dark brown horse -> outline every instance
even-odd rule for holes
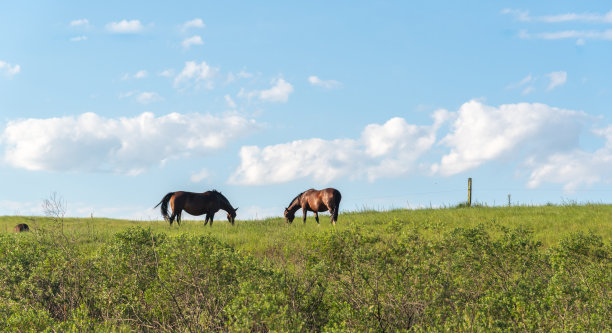
[[[175,218],[179,226],[181,221],[181,214],[183,210],[191,215],[198,216],[206,214],[204,226],[210,221],[210,226],[212,226],[215,213],[221,209],[226,211],[228,220],[233,226],[236,215],[237,208],[234,209],[226,197],[216,190],[201,193],[197,193],[180,191],[176,192],[171,192],[165,195],[161,201],[153,208],[155,208],[161,204],[161,213],[165,220],[172,224]],[[168,216],[168,203],[170,203],[172,214]]]
[[[327,188],[322,190],[318,190],[310,189],[297,195],[291,202],[284,212],[286,223],[292,223],[295,217],[295,212],[301,208],[303,211],[303,221],[306,222],[307,211],[313,211],[315,216],[316,222],[319,223],[318,212],[322,212],[329,211],[331,215],[331,221],[334,226],[338,216],[339,206],[341,199],[341,195],[339,191],[333,188]]]
[[[29,226],[27,224],[23,223],[15,226],[13,230],[15,231],[13,232],[25,232],[29,231]]]

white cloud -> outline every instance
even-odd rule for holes
[[[487,106],[475,99],[462,105],[457,114],[450,133],[439,142],[451,148],[450,152],[443,156],[440,163],[432,165],[432,172],[447,176],[463,172],[477,167],[488,161],[508,159],[522,153],[545,157],[557,152],[562,152],[577,147],[585,113],[560,109],[537,103],[532,104],[524,103],[502,105],[498,107]]]
[[[372,165],[368,166],[366,173],[370,181],[380,178],[396,177],[407,174],[409,172],[415,170],[419,158],[429,151],[436,141],[436,135],[437,131],[442,124],[448,120],[449,114],[444,110],[438,110],[433,115],[434,123],[430,126],[421,126],[409,124],[402,118],[393,118],[387,121],[384,125],[372,124],[367,126],[364,130],[361,137],[361,141],[364,146],[367,157],[373,161]]]
[[[129,92],[121,93],[119,95],[120,100],[122,98],[128,98],[133,96],[137,94],[139,92],[135,91],[127,91]]]
[[[309,76],[308,80],[311,84],[312,85],[322,87],[328,89],[338,88],[339,87],[343,85],[339,82],[335,80],[322,80],[316,76]]]
[[[174,83],[174,87],[177,88],[192,86],[199,87],[202,82],[206,88],[211,89],[213,88],[213,84],[212,79],[217,69],[211,68],[204,60],[199,64],[194,61],[187,61],[183,70],[175,78]]]
[[[610,163],[612,163],[612,152],[608,150],[602,150],[592,153],[577,150],[564,154],[553,154],[543,163],[528,163],[534,170],[531,172],[527,186],[534,189],[544,183],[557,183],[564,184],[564,190],[571,192],[575,191],[581,184],[590,185],[601,182],[604,175],[609,180],[612,174],[609,170]]]
[[[32,216],[40,215],[42,214],[41,203],[39,202],[30,202],[7,200],[0,200],[0,215]]]
[[[229,72],[227,76],[226,83],[230,83],[238,79],[250,78],[254,76],[253,74],[245,71],[246,70],[241,70],[241,71],[235,74],[231,72]]]
[[[524,78],[520,81],[516,83],[511,84],[506,87],[506,89],[510,89],[521,88],[522,90],[522,95],[526,95],[534,91],[535,89],[533,85],[535,83],[536,79],[536,78],[531,75],[533,74],[530,74]]]
[[[529,160],[528,165],[533,168],[529,178],[528,185],[531,189],[539,186],[543,183],[556,183],[565,184],[564,189],[569,192],[573,192],[581,185],[592,185],[604,181],[609,183],[612,178],[612,170],[609,165],[612,165],[612,125],[606,129],[595,133],[606,138],[606,143],[604,147],[593,152],[588,152],[576,149],[568,152],[553,154],[543,161]]]
[[[521,93],[523,95],[527,95],[535,90],[536,89],[532,86],[528,86],[524,88]]]
[[[346,175],[357,167],[355,164],[363,154],[358,150],[357,141],[348,139],[328,141],[316,138],[315,139],[301,140],[260,148],[256,146],[243,146],[240,151],[241,164],[229,180],[232,184],[251,185],[261,185],[288,182],[296,179],[310,177],[316,182],[325,184],[341,176]]]
[[[510,89],[519,88],[524,86],[535,81],[535,78],[533,77],[531,73],[529,75],[524,78],[520,81],[519,82],[508,85],[506,89]]]
[[[287,102],[290,94],[292,93],[294,89],[293,86],[282,78],[271,81],[274,86],[269,89],[260,91],[259,91],[257,95],[261,100],[269,102]]]
[[[118,97],[121,99],[133,97],[138,103],[143,104],[148,104],[156,102],[159,102],[164,100],[158,93],[154,92],[140,92],[135,90],[133,91],[129,91],[124,93],[120,93]]]
[[[170,77],[174,76],[174,70],[172,69],[166,69],[159,73],[158,75],[164,77]]]
[[[111,22],[106,25],[106,28],[109,32],[121,34],[130,34],[142,32],[144,28],[142,24],[139,20],[129,20],[125,20],[125,19],[119,22]]]
[[[201,37],[196,35],[185,39],[182,42],[182,44],[183,48],[187,49],[194,45],[202,45],[204,44],[202,39]]]
[[[579,186],[612,181],[612,126],[595,133],[606,139],[606,146],[591,153],[578,148],[586,125],[594,119],[583,112],[563,109],[537,103],[524,103],[490,106],[474,99],[462,105],[457,112],[435,111],[431,125],[421,126],[407,123],[404,118],[392,118],[383,124],[371,124],[365,127],[359,138],[327,140],[316,138],[299,140],[262,147],[254,146],[243,146],[239,152],[240,164],[229,178],[228,183],[243,185],[262,185],[288,182],[300,179],[311,179],[315,184],[324,185],[341,178],[375,180],[381,178],[399,177],[416,173],[437,175],[447,177],[467,171],[489,163],[509,163],[528,173],[527,187],[537,187],[544,183],[561,183],[570,192]],[[448,148],[437,163],[429,163],[435,146]],[[438,132],[445,123],[450,125],[449,132],[437,141]]]
[[[236,104],[232,99],[231,96],[226,94],[224,97],[227,104],[230,108],[236,108],[237,105]]]
[[[138,79],[145,78],[148,76],[148,72],[145,70],[141,70],[137,72],[134,76],[134,78]]]
[[[347,139],[325,140],[317,138],[289,142],[260,148],[256,146],[243,146],[240,151],[241,164],[228,181],[233,184],[258,185],[287,182],[302,178],[312,178],[316,183],[325,184],[341,177],[358,178],[366,176],[371,182],[377,178],[398,176],[415,169],[418,157],[428,151],[435,142],[435,133],[446,118],[446,111],[439,111],[434,114],[435,120],[433,126],[420,126],[409,124],[402,118],[393,118],[381,125],[373,124],[367,126],[359,139]]]
[[[243,87],[237,95],[240,98],[247,98],[249,101],[253,98],[257,98],[262,101],[267,102],[280,102],[284,103],[288,101],[290,95],[294,90],[293,86],[282,78],[278,78],[271,81],[272,87],[266,90],[256,90],[247,92]]]
[[[196,173],[193,173],[190,178],[191,182],[196,183],[198,183],[210,177],[210,172],[206,169],[205,168],[200,171]]]
[[[249,206],[247,207],[241,207],[238,211],[238,219],[242,220],[253,219],[258,220],[275,217],[282,217],[285,208],[284,206],[270,207]]]
[[[88,19],[77,19],[70,22],[70,26],[75,27],[87,27],[89,26],[89,22]]]
[[[549,86],[548,86],[547,90],[550,91],[557,87],[562,85],[566,83],[567,79],[567,73],[563,71],[559,71],[555,72],[552,72],[546,75],[550,80]]]
[[[612,23],[612,10],[604,14],[592,13],[566,13],[554,15],[532,16],[526,11],[511,9],[504,9],[501,13],[515,16],[519,21],[526,22],[541,22],[551,24],[566,23],[571,22],[577,25],[587,23],[602,23],[607,24]],[[575,39],[578,46],[585,45],[586,40],[603,40],[608,41],[612,40],[612,29],[598,30],[579,28],[580,29],[553,31],[531,33],[524,29],[519,32],[518,36],[523,39],[561,40],[566,39]]]
[[[70,41],[73,42],[78,42],[87,40],[87,36],[81,35],[83,36],[77,36],[70,38]]]
[[[148,77],[148,72],[145,70],[139,70],[139,71],[132,75],[127,73],[122,76],[122,80],[135,79],[140,79]]]
[[[507,14],[514,15],[519,21],[530,22],[558,23],[571,22],[601,23],[612,23],[612,10],[604,14],[592,13],[567,13],[554,15],[532,16],[531,17],[528,11],[517,10],[513,9],[504,9],[501,14]]]
[[[137,102],[141,104],[149,104],[155,102],[163,101],[163,99],[160,95],[155,92],[141,92],[143,93],[139,93],[136,97]]]
[[[18,120],[9,122],[0,137],[4,151],[4,162],[17,168],[63,172],[81,171],[88,172],[111,172],[129,174],[137,174],[154,165],[158,165],[166,160],[197,155],[204,155],[225,147],[229,142],[258,130],[260,126],[255,121],[237,116],[229,116],[219,117],[208,114],[183,114],[173,113],[159,117],[147,112],[134,117],[106,118],[93,113],[85,113],[75,117]]]
[[[543,82],[547,80],[542,80],[542,76],[548,79],[548,84],[545,90],[550,91],[566,83],[567,79],[567,73],[564,71],[556,71],[558,72],[553,72],[539,76],[534,76],[530,74],[517,83],[514,83],[507,86],[506,89],[521,89],[522,95],[526,95],[535,91],[536,91],[536,83],[541,82],[539,88],[544,89]]]
[[[579,21],[579,22],[602,23],[612,23],[612,11],[605,14],[581,13],[582,14],[575,13],[571,13],[555,15],[552,15],[537,17],[536,20],[549,23],[574,22]]]
[[[198,18],[191,20],[184,23],[183,26],[183,30],[186,30],[192,28],[204,28],[205,26],[202,19]]]
[[[20,65],[13,65],[4,61],[0,60],[0,74],[3,74],[10,78],[11,77],[19,73],[21,69]]]
[[[572,39],[576,39],[578,44],[584,44],[586,39],[601,40],[612,40],[612,29],[608,29],[603,31],[598,31],[572,30],[568,30],[552,32],[530,33],[526,30],[522,30],[519,34],[519,37],[525,39],[534,39],[553,40]]]
[[[123,205],[113,207],[111,206],[99,206],[95,204],[76,202],[69,205],[66,215],[73,217],[89,217],[93,215],[95,217],[113,217],[131,220],[134,221],[146,221],[161,220],[162,218],[159,212],[159,208],[154,208],[149,206]]]
[[[524,11],[520,10],[512,9],[507,8],[507,9],[502,10],[501,14],[508,14],[513,15],[520,21],[530,21],[531,19],[528,11]]]

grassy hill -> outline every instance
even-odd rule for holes
[[[276,330],[287,331],[510,330],[571,330],[602,331],[612,328],[612,205],[567,205],[534,207],[488,207],[352,212],[340,214],[337,226],[332,227],[327,216],[321,216],[320,226],[310,217],[304,225],[298,218],[289,226],[280,218],[238,222],[232,227],[226,220],[217,220],[211,228],[198,221],[184,221],[182,225],[170,227],[165,221],[132,221],[96,218],[0,217],[0,324],[0,330],[69,330],[124,331],[139,330],[206,331]],[[11,230],[17,223],[27,223],[33,232],[17,234]]]
[[[532,231],[534,239],[541,242],[546,247],[557,244],[559,240],[573,232],[595,233],[608,241],[612,240],[612,205],[578,205],[556,206],[483,207],[407,210],[346,212],[341,214],[337,225],[334,229],[329,222],[329,216],[321,214],[319,226],[310,212],[306,224],[302,223],[300,210],[293,224],[287,226],[282,218],[273,218],[262,220],[237,220],[234,228],[228,223],[223,214],[219,213],[213,227],[203,225],[203,221],[183,221],[180,227],[176,223],[171,227],[164,220],[152,221],[136,221],[101,218],[64,218],[62,225],[54,223],[52,218],[42,217],[0,216],[0,233],[11,233],[14,226],[20,223],[26,223],[34,230],[63,229],[64,233],[71,235],[81,242],[103,242],[114,234],[128,228],[137,226],[172,235],[187,233],[191,235],[211,235],[239,249],[255,253],[266,250],[269,245],[298,245],[301,238],[306,235],[323,234],[333,231],[356,230],[386,238],[410,231],[416,231],[428,238],[437,239],[456,228],[472,228],[483,224],[492,235],[499,234],[501,227],[510,228],[520,227]]]

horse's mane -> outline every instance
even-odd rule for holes
[[[217,189],[213,189],[212,191],[211,189],[211,192],[221,197],[221,199],[225,201],[225,203],[231,207],[231,203],[229,201],[221,192],[216,190]]]
[[[296,197],[292,199],[287,207],[290,207],[293,202],[297,199],[304,193],[305,193],[305,191],[300,193],[296,196]]]

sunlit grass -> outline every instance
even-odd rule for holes
[[[301,222],[300,213],[291,225],[286,225],[283,218],[271,218],[260,220],[237,220],[235,226],[231,226],[225,219],[216,220],[212,227],[203,225],[203,221],[183,221],[180,227],[176,223],[171,227],[166,221],[137,221],[101,218],[66,218],[59,222],[51,218],[39,217],[5,216],[0,218],[0,232],[8,233],[13,231],[13,227],[20,223],[27,223],[33,232],[44,230],[62,230],[65,235],[79,242],[92,247],[111,238],[116,233],[134,226],[149,227],[155,232],[164,232],[170,236],[185,233],[193,235],[211,235],[237,248],[261,256],[266,256],[271,251],[293,250],[307,246],[308,236],[350,229],[359,229],[368,234],[378,235],[383,239],[393,238],[402,233],[415,232],[432,239],[439,239],[446,233],[458,228],[469,228],[483,224],[493,236],[501,232],[501,227],[510,228],[521,227],[532,231],[535,239],[541,241],[544,247],[555,245],[562,238],[573,232],[593,232],[609,242],[612,238],[612,205],[581,205],[450,208],[409,210],[401,209],[381,212],[368,210],[341,213],[336,227],[332,227],[328,215],[320,215],[319,226],[310,213],[306,223]]]

